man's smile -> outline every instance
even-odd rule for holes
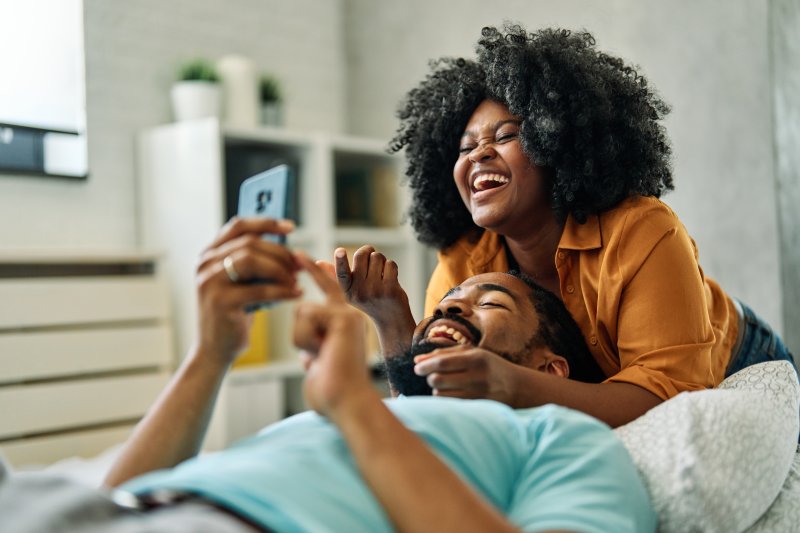
[[[465,319],[458,315],[445,313],[438,317],[434,317],[419,337],[417,342],[424,341],[437,344],[464,345],[469,344],[476,345],[480,342],[481,336],[481,332],[473,325]]]

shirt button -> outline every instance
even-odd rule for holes
[[[575,290],[573,285],[567,285],[566,289],[569,294],[570,294],[574,293],[574,289]]]
[[[597,341],[598,343],[596,336],[592,335],[591,337],[590,335],[590,343],[593,345],[597,345]]]

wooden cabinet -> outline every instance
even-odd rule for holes
[[[316,133],[303,133],[271,128],[241,130],[224,128],[213,118],[167,125],[144,131],[139,138],[139,152],[141,245],[165,251],[165,266],[170,285],[176,316],[179,350],[185,354],[194,334],[196,318],[194,282],[194,272],[200,252],[214,237],[223,223],[236,212],[239,186],[245,178],[278,164],[289,164],[297,177],[294,219],[298,222],[297,230],[289,237],[288,246],[304,250],[316,259],[332,260],[333,250],[340,245],[351,250],[370,243],[399,264],[401,283],[408,293],[414,315],[419,318],[424,304],[423,250],[401,218],[407,206],[406,190],[400,184],[400,157],[386,154],[384,141]],[[295,350],[290,341],[291,304],[282,304],[270,311],[266,334],[271,368],[234,370],[228,382],[256,387],[282,385],[287,379],[301,374]],[[221,399],[222,418],[241,416],[241,408],[224,406],[247,396],[227,389]],[[235,431],[224,429],[212,448],[222,444],[249,424],[228,421],[221,426],[240,428]],[[319,298],[318,292],[304,279],[307,298]]]
[[[43,464],[74,455],[91,456],[124,439],[132,427],[145,412],[166,383],[174,362],[174,348],[166,284],[158,269],[158,257],[140,252],[122,253],[43,253],[2,251],[0,255],[0,452],[14,464]]]

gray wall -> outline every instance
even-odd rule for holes
[[[470,0],[454,3],[443,0],[408,0],[404,2],[376,2],[372,0],[346,0],[345,41],[350,72],[348,92],[349,128],[356,133],[384,137],[392,134],[396,125],[394,113],[398,99],[427,72],[427,59],[444,55],[471,56],[482,26],[509,20],[521,22],[530,29],[551,26],[592,30],[600,48],[640,65],[640,70],[674,108],[666,123],[674,145],[676,190],[664,198],[676,210],[699,245],[701,263],[708,275],[717,279],[729,293],[743,299],[780,330],[782,326],[779,246],[774,183],[768,20],[767,2],[752,0],[681,0],[677,1],[643,0],[587,1],[507,0],[501,4]]]
[[[795,355],[800,355],[800,212],[798,208],[800,204],[800,42],[797,37],[800,32],[800,3],[796,0],[771,0],[770,13],[773,59],[775,146],[776,173],[778,186],[777,192],[780,209],[781,258],[784,310],[785,340]]]
[[[260,69],[273,71],[283,82],[288,96],[286,116],[290,128],[341,131],[345,115],[344,97],[345,75],[342,33],[342,3],[338,0],[171,0],[84,0],[88,142],[90,176],[87,182],[0,175],[0,247],[114,248],[137,245],[134,140],[140,129],[171,121],[168,91],[181,62],[199,56],[216,59],[228,53],[241,53],[252,58]]]
[[[387,138],[395,129],[394,109],[402,94],[426,73],[428,59],[444,55],[471,55],[481,26],[516,19],[530,28],[552,25],[593,30],[601,48],[636,62],[674,109],[667,123],[675,150],[676,191],[666,196],[697,240],[706,272],[780,328],[782,321],[782,295],[786,293],[788,335],[800,324],[800,254],[797,216],[792,211],[800,197],[797,172],[798,100],[797,0],[670,1],[644,0],[506,0],[501,6],[483,1],[407,0],[403,2],[379,0],[219,0],[128,1],[84,0],[90,179],[84,182],[0,175],[0,247],[113,248],[137,244],[134,138],[141,129],[170,121],[168,93],[177,65],[194,55],[215,58],[230,52],[244,53],[282,78],[287,90],[287,124],[290,128],[341,131]],[[775,172],[781,180],[781,233],[776,212]],[[778,147],[773,151],[772,94]],[[771,43],[777,56],[773,71],[769,60]],[[770,19],[776,29],[773,41],[768,30]]]

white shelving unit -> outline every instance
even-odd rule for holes
[[[416,318],[421,315],[424,301],[423,249],[415,240],[409,227],[400,224],[400,218],[407,205],[406,189],[399,186],[400,158],[386,153],[384,141],[318,133],[293,132],[275,128],[233,129],[222,127],[216,119],[203,119],[162,126],[144,131],[139,137],[139,157],[141,245],[165,251],[165,273],[171,287],[179,353],[185,353],[193,336],[196,320],[194,274],[198,257],[236,208],[238,186],[246,177],[281,163],[288,163],[296,172],[298,229],[287,239],[290,247],[302,249],[317,259],[330,260],[337,245],[352,249],[370,243],[399,264],[401,283],[407,292]],[[229,384],[262,382],[280,387],[287,377],[296,377],[301,370],[294,362],[296,352],[290,341],[291,305],[283,304],[270,312],[268,336],[272,363],[279,366],[254,370],[234,370]],[[339,206],[368,211],[373,204],[374,219],[358,214],[337,212],[337,191],[354,197],[340,198]],[[363,180],[363,186],[342,191],[341,185],[353,177]],[[312,298],[319,294],[306,284],[306,294]],[[236,406],[221,409],[236,412]],[[223,435],[219,444],[230,440]]]

